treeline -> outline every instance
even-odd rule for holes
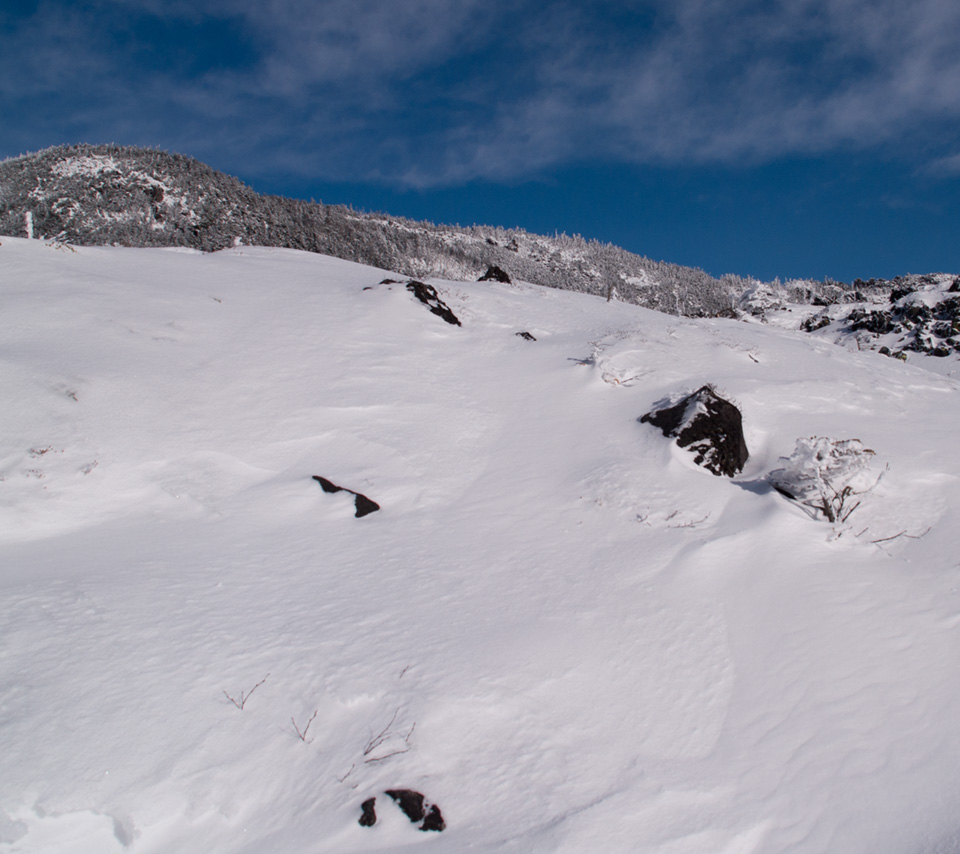
[[[183,246],[211,252],[240,243],[298,249],[325,254],[417,277],[433,276],[461,280],[474,280],[493,263],[507,271],[512,278],[547,286],[601,295],[684,316],[714,316],[734,313],[742,296],[759,283],[736,276],[712,277],[704,271],[642,257],[612,245],[563,234],[547,238],[517,229],[447,226],[257,193],[235,177],[221,173],[194,159],[157,150],[110,145],[57,147],[0,162],[0,234],[26,237],[27,213],[31,213],[34,235],[82,245]]]

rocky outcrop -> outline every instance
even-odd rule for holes
[[[694,462],[717,476],[732,477],[741,471],[749,456],[743,434],[741,413],[734,404],[718,396],[712,386],[706,385],[684,397],[677,403],[647,413],[638,420],[660,428],[665,436],[676,438],[678,446],[689,450],[695,454]]]

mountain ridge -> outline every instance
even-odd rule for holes
[[[237,179],[187,156],[138,147],[82,144],[57,146],[0,162],[0,235],[17,236],[39,235],[81,245],[113,243],[130,246],[185,246],[211,252],[239,243],[301,249],[393,270],[411,276],[473,280],[492,264],[501,267],[514,277],[531,283],[596,294],[679,315],[716,316],[731,312],[738,298],[755,280],[733,275],[716,278],[699,269],[647,258],[611,245],[564,234],[551,237],[503,227],[438,225],[379,213],[358,212],[352,208],[261,194]]]
[[[260,193],[238,179],[189,156],[136,146],[78,144],[57,146],[0,161],[0,236],[40,236],[77,245],[178,246],[210,252],[241,244],[305,250],[389,270],[411,277],[471,281],[494,265],[516,280],[615,299],[678,316],[751,317],[764,321],[767,308],[780,302],[821,308],[841,304],[893,304],[904,287],[921,288],[932,275],[856,281],[851,285],[833,281],[795,280],[766,282],[733,274],[714,277],[700,269],[651,259],[611,244],[564,234],[537,235],[515,227],[447,225]]]

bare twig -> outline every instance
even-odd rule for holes
[[[346,774],[341,777],[336,778],[338,782],[342,784],[349,777],[356,767],[355,763],[351,765],[351,767],[346,773]]]
[[[371,737],[368,741],[363,751],[363,755],[367,756],[372,752],[386,740],[390,737],[390,730],[399,713],[399,707],[394,713],[389,723],[376,735]]]
[[[667,526],[673,529],[694,528],[706,521],[712,515],[708,512],[705,516],[698,520],[692,520],[688,522],[680,524]]]
[[[911,535],[906,532],[906,529],[893,536],[876,539],[871,541],[872,544],[876,544],[894,540],[903,537],[911,539],[919,539],[926,535],[931,530],[930,526],[921,533],[916,535]]]
[[[318,714],[318,710],[315,710],[313,714],[308,721],[302,732],[301,731],[293,717],[291,715],[291,722],[292,722],[297,735],[301,741],[306,743],[307,741],[306,737],[311,724]]]
[[[223,691],[228,700],[240,710],[242,711],[246,703],[257,688],[261,686],[266,681],[270,674],[269,673],[261,680],[248,692],[241,690],[239,701],[225,691]]]
[[[408,752],[411,748],[409,742],[416,726],[416,721],[404,735],[392,729],[400,710],[398,708],[387,725],[378,733],[370,738],[365,747],[363,753],[365,763],[375,763]],[[387,747],[388,752],[381,755],[372,755],[377,749],[391,741],[394,743]]]

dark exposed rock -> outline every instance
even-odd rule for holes
[[[896,302],[900,299],[916,291],[916,287],[908,284],[900,285],[898,284],[891,289],[890,298],[890,302]]]
[[[741,471],[749,456],[743,435],[741,413],[735,405],[717,395],[711,386],[705,385],[676,404],[647,413],[640,418],[641,423],[649,423],[661,429],[666,436],[675,437],[680,448],[687,448],[695,454],[694,462],[716,475],[731,477]]]
[[[443,831],[447,826],[438,805],[427,803],[423,794],[414,790],[406,789],[386,790],[385,794],[393,800],[412,823],[419,824],[419,830],[426,832],[432,831],[437,832]],[[377,822],[377,818],[374,808],[376,798],[370,798],[361,805],[362,814],[359,820],[360,825],[366,827],[372,826]]]
[[[902,312],[904,317],[914,323],[925,321],[930,319],[932,315],[931,310],[925,305],[921,303],[917,303],[905,307]]]
[[[386,790],[385,794],[392,798],[398,805],[411,822],[418,822],[424,819],[425,815],[424,802],[424,796],[420,793],[413,790],[403,789],[397,790]]]
[[[509,275],[502,269],[498,266],[494,265],[490,265],[487,270],[477,281],[495,281],[503,283],[512,283]]]
[[[436,805],[431,805],[420,827],[420,831],[433,831],[440,832],[444,830],[446,826],[443,818],[439,809]]]
[[[860,309],[855,309],[848,317],[851,331],[865,330],[878,335],[896,331],[897,325],[889,311],[867,311]]]
[[[960,292],[960,277],[956,277],[948,289],[948,292]]]
[[[517,336],[529,341],[535,341],[537,340],[530,332],[525,331],[515,333]]]
[[[355,517],[360,518],[374,512],[380,510],[380,505],[363,494],[336,485],[324,477],[318,476],[312,476],[319,483],[325,493],[336,493],[342,491],[347,492],[355,496]]]
[[[931,334],[940,338],[948,338],[952,336],[955,331],[951,323],[944,321],[940,321],[933,324],[930,329]]]
[[[803,331],[812,332],[824,328],[830,325],[831,321],[830,317],[826,315],[818,315],[807,318],[802,324]]]
[[[436,289],[432,286],[412,279],[406,286],[408,291],[412,293],[423,303],[429,307],[431,313],[438,315],[447,322],[453,325],[462,326],[461,322],[447,305],[440,299]]]
[[[362,814],[358,822],[361,827],[370,827],[376,824],[377,818],[375,811],[375,806],[376,798],[374,797],[363,802],[361,805]]]

